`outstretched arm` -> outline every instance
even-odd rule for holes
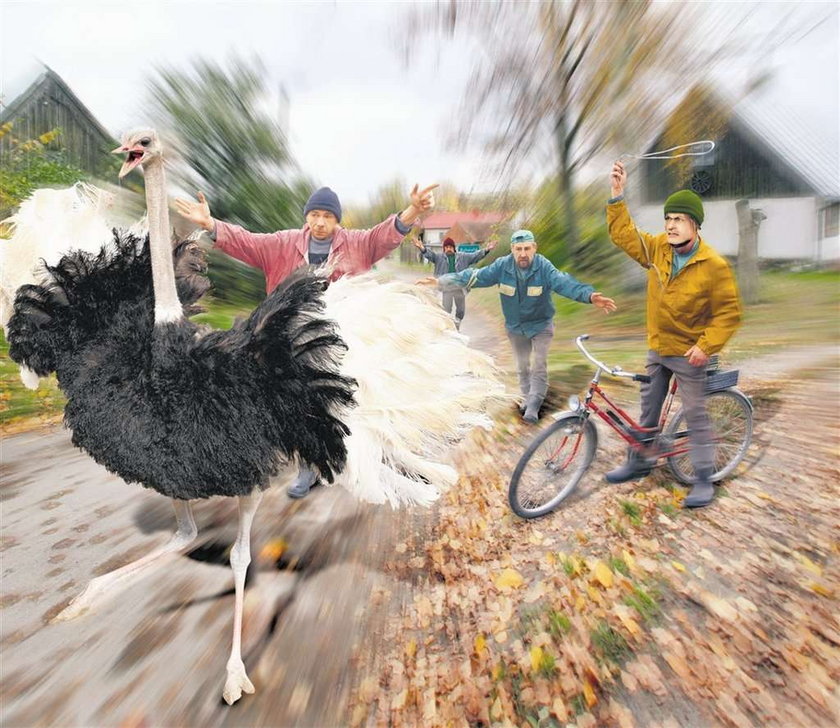
[[[454,288],[464,288],[468,290],[474,287],[482,288],[499,284],[502,271],[503,259],[500,258],[484,268],[480,269],[468,268],[460,272],[444,274],[437,279],[439,287],[443,290]]]
[[[185,218],[208,232],[218,248],[228,255],[251,266],[265,270],[267,265],[267,250],[281,242],[286,242],[287,231],[271,233],[253,233],[239,226],[215,220],[211,215],[209,206],[203,193],[197,192],[198,203],[180,197],[175,200],[177,210]]]
[[[422,256],[434,264],[438,261],[439,254],[437,254],[433,251],[429,250],[423,242],[418,239],[412,241],[415,246],[420,250]]]
[[[371,266],[399,246],[402,239],[410,230],[411,226],[419,215],[432,209],[435,203],[433,191],[439,185],[433,184],[421,190],[416,184],[410,194],[411,203],[398,215],[392,215],[381,223],[368,230],[347,230],[348,234],[362,246],[367,249]]]
[[[607,210],[607,220],[610,237],[613,243],[622,249],[632,258],[646,268],[651,266],[653,258],[653,250],[656,243],[656,237],[638,229],[632,219],[624,199],[624,192],[627,176],[626,170],[621,162],[617,161],[613,166],[610,177],[612,198],[608,201]]]

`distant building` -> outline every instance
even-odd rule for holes
[[[439,251],[442,247],[442,241],[447,237],[451,237],[459,246],[467,244],[486,242],[493,230],[497,228],[510,218],[510,214],[501,212],[486,212],[473,211],[469,212],[434,212],[420,222],[421,231],[420,238],[428,248]]]
[[[698,89],[692,89],[672,114],[664,129],[676,127],[679,115],[689,115],[695,120],[692,131],[700,133],[687,141],[709,137],[717,143],[711,154],[680,160],[642,160],[640,167],[641,185],[629,185],[634,218],[642,229],[655,232],[662,229],[662,203],[670,193],[681,187],[691,187],[703,198],[705,211],[702,235],[722,254],[735,257],[738,252],[739,236],[735,202],[747,198],[752,209],[760,209],[766,216],[758,231],[758,256],[765,260],[824,262],[840,263],[840,176],[837,142],[830,131],[822,135],[812,130],[784,106],[784,100],[759,94],[730,103],[718,92],[705,92],[698,98]],[[678,143],[663,131],[645,151],[651,151]],[[709,120],[709,129],[697,128],[696,119]]]
[[[46,66],[41,66],[33,73],[34,78],[25,90],[14,98],[0,112],[0,125],[11,123],[10,131],[0,138],[0,162],[4,161],[9,152],[13,139],[21,141],[34,139],[56,128],[60,130],[59,142],[66,155],[68,162],[91,174],[98,174],[107,155],[117,144],[116,140],[99,122],[57,73]]]

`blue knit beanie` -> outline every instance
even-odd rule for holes
[[[304,208],[304,216],[313,210],[317,210],[328,211],[334,214],[340,223],[342,214],[340,201],[336,193],[327,187],[322,187],[314,192],[308,200]]]

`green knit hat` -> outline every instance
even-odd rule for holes
[[[690,215],[696,222],[698,226],[702,225],[704,218],[704,212],[702,200],[696,193],[690,190],[685,189],[674,193],[666,199],[664,207],[664,214],[673,213],[684,213]]]

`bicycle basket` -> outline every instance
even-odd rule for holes
[[[739,370],[732,370],[721,372],[719,371],[709,372],[706,379],[705,392],[709,393],[731,388],[737,385],[739,376]]]

